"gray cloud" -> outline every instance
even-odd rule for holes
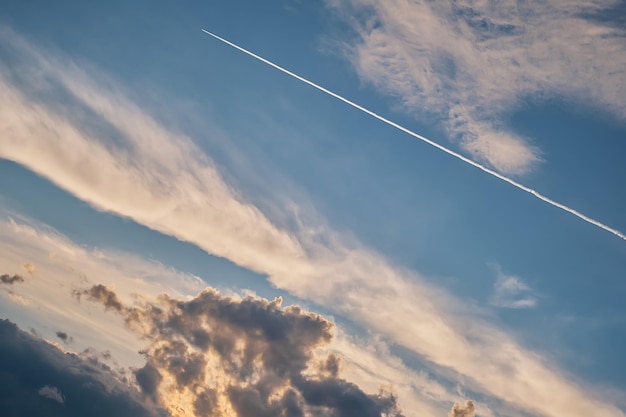
[[[57,331],[56,334],[57,337],[65,343],[68,344],[73,342],[73,338],[66,333],[67,332]]]
[[[402,416],[392,395],[366,393],[356,385],[338,377],[338,358],[333,355],[322,356],[318,348],[327,344],[332,338],[334,325],[319,315],[305,312],[297,306],[281,307],[281,298],[272,301],[249,297],[241,300],[224,296],[210,288],[189,301],[177,300],[164,295],[155,303],[140,301],[131,306],[123,305],[113,291],[102,285],[97,285],[74,293],[79,298],[84,295],[89,300],[102,304],[106,310],[115,311],[123,317],[128,327],[149,341],[149,346],[142,352],[146,359],[146,365],[135,371],[135,378],[143,393],[165,407],[180,409],[182,405],[169,403],[173,393],[189,399],[185,405],[200,415],[218,415],[232,409],[239,417],[322,416],[336,417],[361,416]]]
[[[53,345],[38,337],[22,331],[14,324],[7,320],[0,320],[0,399],[0,408],[3,416],[11,417],[15,416],[78,417],[86,416],[99,417],[122,416],[153,417],[164,416],[164,411],[151,408],[143,404],[137,391],[121,381],[119,376],[104,365],[92,360],[86,360],[78,355],[63,352]]]
[[[54,386],[47,385],[38,390],[38,394],[46,398],[50,399],[64,405],[65,400],[64,396],[58,388]]]
[[[475,409],[474,405],[472,401],[468,400],[463,407],[459,403],[455,403],[452,408],[447,417],[475,417]]]
[[[24,279],[21,275],[17,274],[11,275],[7,274],[4,274],[0,275],[0,282],[4,284],[11,285],[12,285],[16,283],[21,283],[25,281]]]

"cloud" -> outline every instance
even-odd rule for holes
[[[496,269],[498,277],[494,285],[493,293],[490,300],[491,304],[498,307],[511,308],[531,308],[536,306],[538,301],[531,290],[520,278],[504,274],[498,265]]]
[[[172,298],[191,299],[205,286],[198,279],[128,254],[89,248],[75,243],[51,229],[25,219],[20,219],[21,223],[12,220],[0,223],[0,242],[6,250],[0,253],[0,268],[13,264],[20,259],[41,259],[38,268],[47,277],[26,289],[40,312],[35,322],[20,322],[26,327],[71,329],[78,336],[71,346],[77,351],[95,346],[108,349],[121,365],[142,368],[146,363],[136,352],[143,348],[142,340],[122,328],[123,324],[102,313],[90,303],[75,303],[67,289],[78,289],[99,280],[115,290],[116,298],[111,298],[109,306],[132,302],[134,293],[149,299],[157,298],[158,294],[167,292]],[[393,386],[399,403],[404,410],[420,410],[419,416],[437,417],[445,414],[449,401],[457,395],[424,371],[415,371],[403,364],[399,358],[391,354],[388,347],[379,339],[351,337],[345,330],[336,328],[337,334],[324,349],[331,355],[341,356],[342,377],[371,393],[379,392],[381,386]],[[145,371],[137,375],[139,385],[154,386],[159,376],[146,367]],[[97,358],[108,360],[93,353]],[[47,255],[54,250],[54,256]],[[83,299],[89,295],[81,294]]]
[[[87,285],[97,280],[115,288],[127,300],[132,299],[132,294],[141,294],[147,297],[154,297],[164,292],[180,297],[195,294],[206,286],[197,276],[179,272],[155,262],[129,254],[102,249],[90,248],[76,244],[64,236],[45,226],[23,219],[19,223],[15,220],[6,218],[6,213],[0,213],[0,270],[5,270],[25,259],[37,259],[39,272],[46,279],[32,280],[30,285],[7,287],[0,295],[5,296],[7,301],[0,301],[6,308],[2,310],[2,314],[11,317],[21,317],[20,325],[26,328],[71,330],[74,340],[72,346],[77,351],[92,346],[105,346],[126,366],[140,364],[142,359],[138,352],[142,342],[131,334],[119,337],[120,324],[102,319],[103,315],[88,309],[79,309],[67,290]],[[21,292],[17,294],[6,291],[10,288]]]
[[[37,272],[37,270],[36,266],[30,263],[22,263],[21,266],[28,274],[33,275]]]
[[[597,106],[621,118],[626,117],[626,47],[623,41],[626,32],[623,25],[615,25],[608,19],[593,18],[616,6],[617,2],[610,0],[596,2],[576,1],[567,2],[551,1],[528,4],[511,0],[495,2],[473,1],[438,2],[391,0],[342,1],[328,0],[327,5],[354,30],[354,39],[347,51],[351,61],[359,76],[383,93],[400,98],[404,111],[423,119],[441,119],[449,135],[477,160],[487,162],[505,174],[524,174],[542,160],[540,150],[523,138],[504,128],[498,120],[517,109],[529,98],[543,98],[555,96]]]
[[[64,342],[64,343],[69,344],[73,342],[73,338],[66,333],[67,332],[57,331],[56,334],[57,337]]]
[[[4,284],[11,285],[15,284],[16,283],[20,283],[24,282],[24,278],[21,275],[17,274],[11,275],[7,274],[4,274],[0,275],[0,282]]]
[[[297,416],[319,415],[345,417],[354,415],[371,416],[402,416],[396,405],[396,398],[390,395],[367,395],[358,386],[338,377],[337,357],[330,355],[315,361],[315,357],[320,355],[319,348],[330,343],[335,325],[318,315],[305,312],[297,306],[282,307],[280,298],[271,301],[249,297],[238,299],[223,296],[213,289],[208,289],[189,301],[175,300],[163,294],[156,305],[145,301],[130,306],[123,305],[112,290],[101,284],[75,293],[123,316],[126,325],[150,343],[143,351],[147,363],[135,372],[136,379],[145,395],[171,410],[193,410],[198,414],[229,414],[233,409],[239,417],[292,415]]]
[[[22,331],[15,325],[7,320],[0,320],[0,383],[3,388],[0,392],[0,401],[4,415],[36,415],[77,417],[87,415],[96,417],[100,416],[125,415],[152,417],[162,415],[156,409],[143,405],[136,391],[119,380],[119,376],[102,367],[86,361],[74,354],[65,353],[46,341]]]
[[[624,414],[612,404],[604,403],[592,388],[579,386],[555,366],[536,353],[527,350],[497,327],[478,318],[465,308],[467,304],[430,285],[418,274],[395,267],[384,257],[320,223],[307,224],[297,218],[292,231],[281,228],[226,183],[213,163],[188,137],[167,130],[127,98],[122,88],[94,69],[88,72],[99,79],[96,83],[85,71],[63,59],[47,56],[10,33],[2,39],[18,50],[22,57],[14,65],[25,70],[9,76],[0,71],[0,105],[0,130],[4,135],[0,147],[0,156],[17,162],[47,178],[62,188],[99,209],[128,217],[155,230],[195,244],[211,254],[224,257],[237,264],[268,276],[272,284],[301,298],[310,300],[397,344],[451,374],[459,381],[471,381],[472,387],[527,411],[548,416],[577,415],[619,416]],[[46,74],[52,86],[40,81],[41,91],[35,94],[24,86],[42,78],[28,73],[34,69]],[[95,120],[72,120],[73,108],[87,110]],[[62,103],[50,95],[50,91],[61,88],[67,95]],[[111,300],[110,309],[123,312],[123,299],[120,306]],[[201,404],[211,404],[208,392]],[[73,254],[72,262],[80,262],[79,257]],[[197,378],[182,373],[181,378]],[[24,61],[32,65],[18,65]]]
[[[39,388],[38,394],[46,398],[50,399],[64,405],[65,400],[64,396],[58,388],[50,385],[46,385],[40,389]]]
[[[9,290],[7,293],[10,299],[14,301],[16,303],[25,306],[27,306],[31,304],[31,300],[21,295],[17,294],[14,292]]]
[[[451,410],[448,415],[448,417],[475,417],[475,409],[474,405],[472,401],[468,400],[465,404],[465,406],[462,406],[457,403],[454,404]]]

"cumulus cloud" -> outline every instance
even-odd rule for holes
[[[457,403],[454,404],[451,410],[448,415],[448,417],[475,417],[475,408],[473,403],[471,400],[467,400],[464,407]]]
[[[23,332],[14,324],[6,320],[0,320],[0,384],[3,388],[0,392],[0,403],[4,415],[10,416],[29,415],[78,417],[87,415],[96,417],[132,415],[142,417],[156,417],[164,414],[153,407],[145,406],[136,390],[120,381],[119,375],[96,363],[83,360],[77,355],[63,352],[53,345],[33,335]]]
[[[395,397],[387,394],[367,394],[356,385],[338,377],[337,357],[332,355],[321,356],[319,348],[328,344],[333,336],[334,325],[319,315],[308,313],[296,306],[281,307],[281,298],[272,301],[250,297],[239,299],[224,296],[212,289],[208,289],[189,301],[177,300],[163,294],[157,303],[140,301],[130,307],[121,303],[115,292],[105,286],[97,285],[75,293],[121,315],[130,329],[149,341],[149,346],[143,350],[146,365],[135,371],[135,377],[144,394],[170,410],[191,410],[199,415],[227,415],[234,411],[239,417],[268,416],[306,416],[321,415],[337,417],[360,416],[403,416],[397,407]]]
[[[626,47],[623,41],[626,29],[607,16],[616,16],[617,1],[551,1],[527,3],[510,0],[494,2],[465,0],[450,2],[387,0],[356,0],[344,1],[328,0],[327,4],[354,29],[355,39],[349,50],[350,59],[360,77],[384,93],[400,98],[406,111],[421,118],[432,117],[442,120],[448,134],[476,159],[487,162],[500,171],[509,174],[524,174],[541,160],[541,152],[526,140],[503,127],[498,121],[502,115],[513,111],[529,97],[545,97],[556,96],[595,105],[621,118],[626,117]]]
[[[62,404],[65,402],[65,398],[61,392],[58,388],[54,386],[47,385],[38,390],[38,394],[44,397],[52,400]]]
[[[0,275],[0,282],[4,284],[11,285],[12,285],[16,283],[20,283],[24,282],[24,279],[21,275],[17,274],[10,275],[8,274],[4,274]]]

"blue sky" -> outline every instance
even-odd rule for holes
[[[333,341],[310,353],[313,362],[331,351],[344,363],[333,379],[336,388],[351,382],[376,403],[380,387],[390,390],[404,416],[466,415],[491,416],[623,415],[625,411],[625,295],[626,241],[365,114],[202,33],[203,28],[225,38],[615,230],[626,231],[626,143],[626,53],[622,23],[626,12],[617,2],[529,3],[360,1],[293,2],[108,2],[99,6],[82,2],[8,2],[1,15],[0,68],[0,236],[4,250],[0,251],[2,316],[71,352],[110,351],[118,370],[142,366],[147,358],[135,353],[148,342],[118,318],[131,310],[104,310],[84,300],[100,301],[87,287],[102,283],[130,306],[138,295],[152,301],[160,292],[187,302],[208,286],[238,303],[247,295],[271,311],[261,298],[283,297],[283,305],[298,305],[336,324]],[[141,402],[176,415],[177,406],[190,410],[200,386],[175,396],[167,376],[152,397],[133,370],[123,385]],[[246,415],[231,388],[249,389],[248,382],[225,378],[232,388],[214,387],[223,414]],[[315,412],[303,388],[292,381],[304,413]],[[72,344],[55,336],[57,330],[72,335]],[[164,366],[157,371],[166,376],[175,371]],[[155,344],[172,342],[161,335]]]

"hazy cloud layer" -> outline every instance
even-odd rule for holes
[[[120,87],[92,69],[93,79],[75,65],[48,57],[10,33],[2,40],[18,52],[24,69],[17,78],[0,71],[0,131],[5,139],[0,144],[0,156],[24,165],[97,208],[122,215],[161,232],[195,244],[212,254],[225,257],[238,264],[269,276],[272,283],[300,297],[311,300],[341,314],[459,376],[459,380],[470,379],[472,387],[528,411],[549,416],[570,415],[624,415],[612,404],[606,404],[590,389],[578,386],[540,356],[521,347],[509,335],[461,310],[467,304],[428,285],[418,275],[393,267],[386,259],[320,224],[297,223],[297,230],[287,231],[274,224],[258,209],[227,185],[211,161],[188,138],[167,130],[125,97]],[[39,81],[37,95],[27,88],[35,69],[48,75],[51,84]],[[68,116],[73,108],[89,110],[95,120],[74,121]],[[50,95],[59,88],[68,96],[63,104]],[[115,310],[117,305],[111,300],[109,308]],[[211,403],[208,393],[205,403]]]
[[[6,320],[0,320],[0,387],[0,408],[3,416],[10,417],[24,416],[67,417],[79,417],[88,416],[99,417],[122,416],[155,417],[162,414],[142,404],[139,394],[118,380],[118,376],[101,364],[85,361],[76,355],[62,352],[56,347],[37,337],[19,330],[14,324]]]
[[[555,96],[597,106],[620,118],[626,117],[626,29],[610,17],[620,14],[618,0],[521,2],[512,0],[500,1],[448,1],[360,0],[327,0],[327,4],[355,30],[356,39],[348,48],[348,54],[359,76],[384,93],[401,98],[404,110],[421,118],[441,119],[451,138],[459,141],[462,147],[478,160],[487,162],[500,171],[509,174],[523,174],[541,160],[541,152],[522,138],[507,130],[498,120],[520,106],[529,98],[543,98]]]
[[[234,412],[240,417],[269,416],[401,416],[394,397],[389,395],[368,395],[357,386],[338,377],[338,359],[333,355],[321,356],[318,348],[331,342],[334,325],[320,316],[305,312],[296,306],[281,307],[281,299],[271,301],[255,298],[236,299],[223,296],[209,288],[190,301],[180,301],[163,295],[157,304],[140,302],[132,306],[123,305],[113,291],[103,285],[95,285],[88,289],[74,292],[78,299],[85,297],[122,316],[128,327],[150,342],[143,352],[147,364],[135,372],[137,382],[146,396],[166,407],[173,413],[187,413],[192,410],[198,415],[230,415]]]

